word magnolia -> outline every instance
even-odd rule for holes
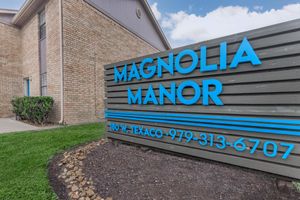
[[[164,72],[169,73],[172,77],[175,72],[184,75],[194,72],[199,67],[199,73],[218,71],[223,71],[228,69],[233,70],[237,68],[242,63],[251,63],[253,67],[262,64],[259,58],[252,47],[247,38],[244,38],[240,44],[229,65],[227,59],[227,42],[222,42],[219,46],[220,53],[219,58],[219,64],[207,64],[207,46],[200,46],[199,56],[196,51],[189,49],[185,49],[181,51],[175,56],[173,52],[169,52],[167,59],[159,57],[155,60],[150,57],[144,58],[139,65],[133,62],[130,66],[125,65],[121,68],[114,67],[114,80],[116,83],[121,82],[128,82],[134,80],[150,79],[155,77],[162,78]],[[167,99],[172,104],[181,104],[188,105],[197,104],[202,99],[201,104],[205,106],[209,105],[212,103],[216,105],[224,105],[220,97],[219,97],[222,92],[222,83],[216,79],[207,79],[201,81],[201,87],[196,81],[190,80],[183,81],[178,84],[171,82],[169,86],[159,85],[158,92],[154,91],[152,84],[149,84],[147,88],[138,87],[138,89],[133,91],[131,88],[128,88],[128,104],[147,104],[164,105]],[[186,96],[184,95],[187,88],[193,89],[192,95]],[[191,61],[183,63],[183,59]]]

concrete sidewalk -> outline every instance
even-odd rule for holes
[[[0,118],[0,134],[3,133],[15,132],[24,131],[35,130],[39,130],[46,129],[43,127],[38,127],[27,124],[16,120],[12,118]]]

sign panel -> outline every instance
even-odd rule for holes
[[[300,19],[289,22],[195,44],[168,51],[116,63],[105,66],[105,79],[107,132],[108,137],[208,159],[260,170],[293,178],[300,179],[300,32]]]

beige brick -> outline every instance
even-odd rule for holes
[[[30,90],[31,96],[39,96],[40,94],[40,78],[39,57],[39,44],[38,19],[38,15],[34,15],[26,24],[26,25],[21,28],[21,48],[22,70],[22,76],[23,78],[28,77],[30,77],[31,82],[30,83]]]
[[[53,97],[55,102],[54,109],[50,116],[50,120],[54,122],[59,122],[61,115],[61,105],[62,101],[61,92],[62,83],[61,76],[61,71],[63,70],[64,116],[65,122],[70,124],[92,122],[103,119],[104,111],[104,65],[115,62],[151,53],[158,52],[154,47],[123,27],[82,0],[62,0],[63,30],[61,34],[60,5],[60,0],[51,0],[44,5],[46,18],[46,52],[48,95]],[[23,80],[26,76],[31,78],[31,96],[40,96],[39,38],[38,12],[36,11],[23,27],[18,28],[0,23],[0,84],[0,117],[8,116],[12,115],[10,103],[13,96],[23,96]],[[63,69],[61,67],[61,50],[63,53]],[[63,33],[63,49],[61,49],[61,35]]]
[[[62,84],[61,75],[61,45],[60,40],[61,36],[60,19],[60,9],[59,0],[52,0],[47,3],[45,7],[46,25],[46,50],[47,72],[47,78],[48,82],[47,91],[47,95],[54,97],[54,106],[53,111],[50,116],[50,120],[55,122],[59,122],[61,117],[61,82]]]
[[[13,116],[11,103],[11,99],[15,96],[19,96],[23,94],[23,89],[21,61],[20,54],[21,52],[20,33],[19,29],[9,25],[0,22],[0,117],[9,117]]]
[[[86,3],[82,0],[63,0],[63,17],[64,53],[64,118],[67,123],[78,123],[93,122],[103,118],[104,114],[104,65],[123,60],[156,52],[159,51],[123,27]]]

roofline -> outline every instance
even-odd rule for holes
[[[150,15],[150,18],[155,28],[159,34],[160,37],[162,41],[166,48],[166,50],[170,50],[171,48],[170,44],[167,39],[157,20],[153,13],[151,8],[147,1],[148,0],[141,0],[142,4],[145,8],[146,12]]]
[[[49,1],[39,0],[26,0],[23,4],[19,11],[17,13],[14,17],[12,21],[13,24],[17,26],[21,26],[25,23],[28,18],[32,16],[39,7]]]
[[[28,8],[29,6],[34,0],[26,0],[21,7],[18,13],[14,16],[13,21],[12,19],[13,24],[18,24],[18,22],[22,16],[23,16],[25,12]]]
[[[12,9],[0,8],[0,13],[3,14],[17,14],[18,12],[18,10]]]
[[[30,17],[35,9],[39,9],[37,8],[44,3],[46,2],[42,0],[26,0],[23,4],[19,11],[14,11],[15,16],[13,17],[12,24],[16,25],[17,26],[22,26],[28,17]],[[166,49],[167,50],[171,49],[171,47],[167,39],[158,22],[152,11],[150,6],[147,1],[148,0],[141,0],[141,2],[145,9],[147,13],[150,17],[151,22],[153,23],[154,27],[158,33],[158,34],[164,45]]]
[[[154,15],[149,5],[146,0],[136,0],[140,2],[143,8],[146,12],[147,17],[148,16],[150,21],[154,28],[159,38],[160,39],[165,50],[169,50],[172,48],[171,47],[159,24]],[[141,35],[137,33],[133,30],[120,21],[110,14],[105,10],[99,6],[95,4],[92,0],[84,0],[85,2],[114,21],[125,28],[126,29],[139,37],[143,40],[145,41],[158,50],[163,50],[146,39]]]

